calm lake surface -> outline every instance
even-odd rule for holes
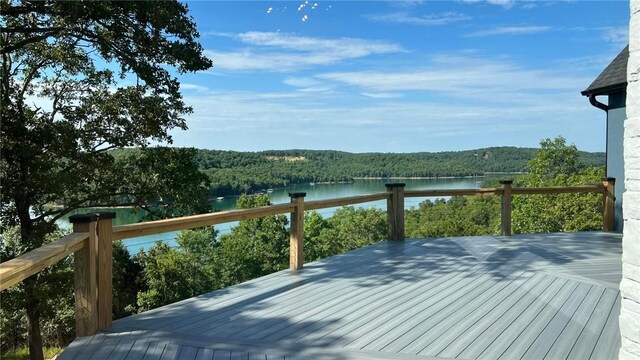
[[[293,192],[306,192],[305,201],[320,200],[370,194],[386,191],[385,184],[401,182],[406,184],[405,190],[445,189],[458,189],[479,188],[484,180],[504,178],[504,175],[499,177],[436,179],[384,179],[356,180],[350,183],[328,184],[298,184],[283,188],[274,189],[269,195],[271,203],[276,204],[286,203],[290,201],[288,193]],[[178,231],[139,237],[125,240],[126,246],[131,253],[137,253],[140,249],[147,250],[159,241],[169,242],[170,246],[175,246],[175,238],[179,232]],[[114,225],[121,225],[139,222],[143,214],[134,212],[128,208],[84,209],[75,213],[103,211],[117,212],[114,221]],[[213,209],[221,211],[235,209],[237,197],[229,197],[219,201],[215,201],[211,204]],[[386,200],[353,205],[358,208],[373,208],[386,209]],[[405,198],[405,208],[417,207],[426,198]],[[231,227],[236,226],[237,222],[219,224],[214,227],[222,234],[229,232]],[[331,217],[337,208],[330,208],[317,211],[324,217]],[[70,227],[67,216],[59,221],[59,226]]]

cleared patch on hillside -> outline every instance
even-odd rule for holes
[[[267,156],[266,158],[269,160],[278,161],[297,162],[301,161],[305,161],[307,160],[305,157],[301,156]]]

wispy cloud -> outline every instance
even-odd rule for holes
[[[347,57],[357,57],[366,56],[371,54],[395,52],[403,51],[402,47],[396,44],[388,42],[355,38],[345,38],[329,39],[299,36],[292,34],[277,32],[259,32],[254,31],[237,34],[237,38],[245,44],[308,52],[337,52]]]
[[[288,77],[284,79],[283,83],[290,86],[297,87],[304,87],[302,88],[308,87],[317,86],[322,84],[322,82],[318,80],[311,77]]]
[[[494,98],[510,101],[519,95],[525,100],[530,94],[553,91],[578,91],[592,80],[589,76],[580,76],[563,67],[555,69],[539,69],[523,67],[503,59],[484,58],[477,56],[454,54],[450,55],[444,54],[431,57],[431,63],[419,69],[392,71],[367,71],[333,72],[318,74],[317,78],[327,81],[333,81],[344,85],[356,87],[362,92],[377,93],[408,91],[420,91],[429,92],[462,98],[485,98],[489,95]]]
[[[526,35],[531,34],[542,33],[554,30],[554,28],[550,26],[502,26],[489,29],[476,31],[471,33],[467,34],[468,37],[480,37],[502,35]]]
[[[610,27],[606,27],[602,28],[602,36],[604,40],[617,46],[623,46],[627,44],[629,40],[629,27],[625,25],[626,26]]]
[[[399,93],[394,93],[386,92],[376,93],[362,92],[361,94],[364,96],[371,98],[378,99],[385,99],[398,98],[403,97],[403,94]]]
[[[394,0],[389,3],[393,6],[405,8],[409,8],[418,6],[423,4],[427,1],[425,0]]]
[[[317,66],[335,64],[344,60],[365,57],[372,55],[395,53],[407,51],[401,46],[392,42],[354,38],[323,39],[276,32],[247,32],[225,36],[232,37],[241,43],[251,47],[233,51],[220,51],[206,50],[205,54],[213,60],[215,69],[220,69],[240,71],[250,71],[261,70],[277,72],[287,72]]]
[[[463,2],[468,3],[488,3],[488,4],[501,6],[505,8],[510,8],[515,4],[515,0],[462,0]]]
[[[180,89],[184,91],[206,92],[210,90],[205,86],[200,85],[191,83],[184,83],[184,82],[180,84]]]
[[[453,12],[449,12],[440,14],[412,15],[406,12],[393,12],[395,13],[381,14],[369,14],[364,17],[372,21],[391,23],[406,24],[428,26],[446,25],[451,23],[463,21],[472,19],[471,17],[464,14]]]

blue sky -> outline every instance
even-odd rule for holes
[[[235,2],[205,1],[187,3],[201,33],[201,42],[215,66],[208,71],[180,76],[184,98],[195,110],[188,118],[189,130],[173,132],[175,146],[246,151],[299,148],[310,149],[332,149],[356,152],[402,152],[458,150],[492,146],[537,146],[541,139],[561,135],[585,151],[605,151],[605,113],[593,107],[580,94],[627,43],[629,4],[625,1],[460,1],[359,1]]]

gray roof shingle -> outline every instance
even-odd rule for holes
[[[581,92],[582,95],[587,96],[592,94],[595,95],[603,95],[608,94],[622,90],[626,88],[627,80],[627,64],[629,55],[628,44],[607,67],[602,72],[591,84],[587,89]]]

